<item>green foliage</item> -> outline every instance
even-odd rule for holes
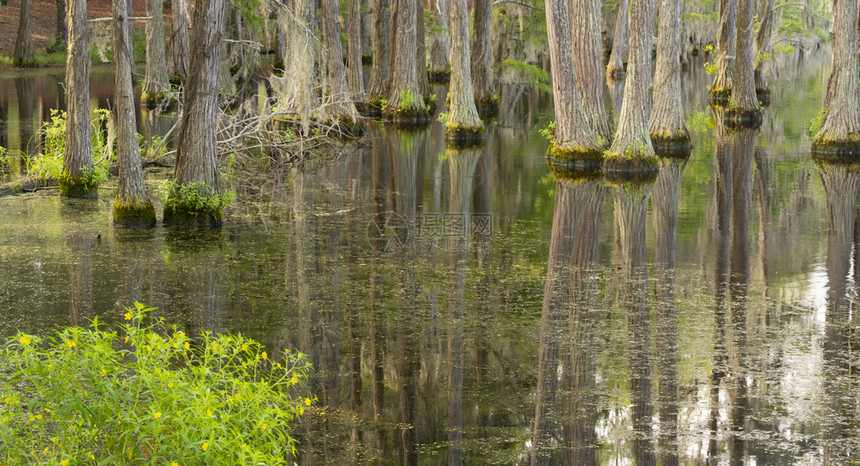
[[[703,65],[707,74],[710,75],[716,74],[718,70],[718,66],[716,62],[717,59],[715,57],[714,61],[710,62],[705,61],[704,65]]]
[[[164,181],[157,190],[157,194],[164,204],[165,210],[183,211],[192,215],[203,214],[221,210],[229,205],[235,198],[235,193],[230,190],[220,193],[213,193],[211,187],[202,182],[197,182],[181,185],[172,179]]]
[[[507,59],[502,62],[500,66],[503,68],[511,68],[521,73],[529,78],[532,86],[542,91],[550,94],[552,93],[552,89],[550,85],[550,77],[548,72],[532,64],[520,61],[519,60]]]
[[[444,124],[446,123],[448,118],[448,114],[443,112],[440,112],[437,118],[437,119],[440,123]]]
[[[810,122],[807,130],[810,137],[814,137],[820,130],[823,123],[826,112],[826,109],[822,109]]]
[[[61,180],[67,177],[63,169],[63,156],[65,148],[66,112],[52,109],[50,119],[42,125],[39,131],[43,138],[42,153],[27,158],[27,174],[43,179],[50,179]],[[97,109],[96,114],[96,119],[92,121],[91,141],[93,154],[94,168],[84,173],[83,179],[84,185],[95,185],[108,178],[108,169],[114,155],[109,149],[105,132],[101,131],[102,123],[110,119],[110,111],[105,109]]]
[[[75,327],[61,329],[48,338],[20,333],[4,342],[0,355],[0,449],[1,464],[283,464],[286,456],[297,451],[288,424],[299,417],[313,401],[298,394],[305,382],[309,365],[303,355],[286,352],[280,362],[271,359],[258,342],[240,336],[205,333],[192,338],[158,318],[150,325],[142,324],[152,309],[137,303],[124,314],[127,323],[109,331],[95,319],[89,328]]]
[[[154,135],[147,140],[144,136],[138,133],[138,141],[141,152],[141,156],[142,160],[157,160],[164,156],[167,149],[165,141],[158,135]]]
[[[415,97],[410,90],[401,90],[400,95],[400,100],[399,104],[398,109],[403,111],[408,110],[416,106],[416,102]]]
[[[551,121],[546,127],[539,130],[539,133],[548,140],[551,141],[555,138],[555,121]]]
[[[693,110],[687,114],[685,124],[689,132],[694,133],[701,133],[711,130],[715,125],[715,121],[711,113],[706,110]]]

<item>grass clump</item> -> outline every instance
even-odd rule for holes
[[[283,359],[271,360],[259,343],[238,335],[223,335],[204,332],[193,339],[159,319],[145,325],[150,309],[137,302],[125,314],[125,323],[109,330],[96,319],[89,328],[73,327],[57,331],[52,337],[42,337],[21,333],[7,340],[0,351],[0,369],[5,374],[0,381],[0,463],[11,464],[285,464],[296,452],[296,442],[290,435],[290,425],[313,401],[300,395],[309,366],[303,355],[285,352]]]
[[[50,118],[39,130],[44,140],[42,153],[26,158],[28,175],[35,176],[44,181],[49,180],[66,180],[68,176],[63,167],[63,157],[65,149],[66,113],[52,108]],[[96,119],[91,122],[91,132],[94,166],[92,170],[86,172],[76,184],[81,184],[80,188],[88,192],[90,185],[95,186],[108,178],[108,171],[113,158],[113,153],[109,150],[106,132],[101,130],[102,126],[110,117],[110,110],[98,109]]]

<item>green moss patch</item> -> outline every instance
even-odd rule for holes
[[[730,128],[756,128],[760,127],[763,121],[763,114],[761,109],[743,109],[735,107],[730,107],[726,110],[725,119],[726,126]]]
[[[141,204],[131,204],[115,202],[113,208],[113,221],[114,225],[124,227],[154,227],[156,224],[156,214],[152,203],[148,202]]]
[[[655,151],[659,157],[670,158],[685,158],[689,157],[692,147],[690,137],[688,132],[684,131],[677,134],[655,134],[651,135],[651,141]]]
[[[555,166],[564,166],[571,170],[590,170],[599,169],[604,160],[603,154],[601,150],[582,147],[566,148],[562,148],[557,146],[554,141],[551,140],[547,152],[547,156]]]
[[[98,181],[89,176],[77,177],[73,177],[66,174],[59,181],[58,185],[61,196],[72,198],[93,199],[98,198]]]
[[[445,84],[449,83],[450,79],[450,69],[446,70],[438,71],[428,71],[428,78],[431,83],[440,84]]]
[[[655,173],[659,170],[658,159],[655,155],[648,154],[641,150],[631,150],[623,154],[612,153],[607,151],[605,161],[603,166],[603,170],[607,175],[611,173],[622,177],[628,175],[632,176],[638,174],[650,174]]]
[[[446,125],[445,130],[445,139],[446,147],[453,148],[463,148],[479,146],[484,142],[484,126],[471,127],[461,126],[452,126]]]

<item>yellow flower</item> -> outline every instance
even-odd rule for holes
[[[299,409],[300,415],[301,415],[305,414],[304,413],[303,407],[300,407],[300,411]]]
[[[293,385],[297,384],[298,382],[298,380],[295,376],[290,379],[290,384]]]
[[[262,430],[266,430],[268,426],[267,423],[263,423],[261,427]]]
[[[209,445],[209,443],[208,442],[204,442],[201,447],[203,451],[206,451],[208,449]]]
[[[128,312],[124,315],[126,321],[127,320],[131,320],[132,318],[132,314],[129,312]]]
[[[264,350],[264,352],[262,352],[262,357],[264,360],[267,359],[267,354]]]
[[[206,413],[207,417],[212,417],[212,413],[211,409],[208,409],[207,407]]]
[[[37,413],[36,418],[41,420],[42,418],[42,414],[38,414]]]
[[[12,400],[10,396],[6,396],[8,397],[5,397],[4,402],[7,404],[12,404]]]
[[[147,351],[151,351],[151,345],[147,345],[146,347]]]
[[[305,398],[305,400],[304,401],[307,406],[311,406],[312,402],[313,401],[309,398]]]
[[[158,411],[153,414],[153,418],[156,419],[160,418],[162,414],[160,411]]]
[[[182,336],[184,335],[184,332],[183,331],[179,331],[177,334],[177,335]]]
[[[248,349],[248,348],[247,344],[242,343],[241,348],[243,351],[247,351]]]
[[[60,463],[61,466],[67,466],[69,465],[69,461],[67,460],[62,460]]]
[[[167,386],[168,388],[172,388],[174,387],[174,383],[172,382],[168,382]]]
[[[172,466],[178,466],[180,465],[176,462],[173,462],[169,465]]]
[[[19,340],[21,344],[25,345],[29,345],[31,342],[31,341],[26,335],[22,335]]]
[[[71,340],[69,340],[65,342],[66,344],[70,349],[75,347],[76,346],[77,346],[76,342]]]
[[[107,375],[107,372],[105,368],[102,368],[101,371],[102,375],[105,376]]]
[[[187,351],[190,347],[190,346],[189,342],[185,342],[184,345],[184,347]]]

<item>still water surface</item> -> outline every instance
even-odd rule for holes
[[[237,185],[238,202],[228,211],[223,231],[196,238],[175,237],[160,227],[152,232],[119,231],[110,224],[111,190],[96,202],[62,201],[51,191],[0,198],[0,333],[43,332],[60,325],[84,324],[95,315],[113,322],[134,299],[146,302],[190,333],[205,329],[246,333],[272,348],[306,352],[315,367],[310,386],[319,403],[295,428],[304,464],[403,463],[515,464],[529,462],[535,453],[547,464],[706,464],[823,464],[847,464],[860,458],[857,289],[855,203],[860,177],[852,166],[819,167],[810,160],[808,124],[818,112],[829,73],[828,55],[794,56],[780,74],[761,131],[727,132],[704,101],[709,80],[700,63],[684,73],[684,100],[696,147],[688,161],[664,160],[657,181],[635,186],[553,176],[546,166],[544,141],[537,131],[551,119],[551,104],[530,92],[507,87],[502,94],[503,115],[482,149],[446,151],[440,124],[418,133],[371,127],[368,145],[335,161],[285,168]],[[61,75],[46,73],[0,75],[0,141],[11,149],[10,176],[21,172],[26,151],[38,150],[37,127],[62,100]],[[113,84],[109,72],[92,73],[93,108],[108,106]],[[164,135],[171,119],[140,112],[141,133]],[[622,88],[609,85],[606,99],[617,111]]]

